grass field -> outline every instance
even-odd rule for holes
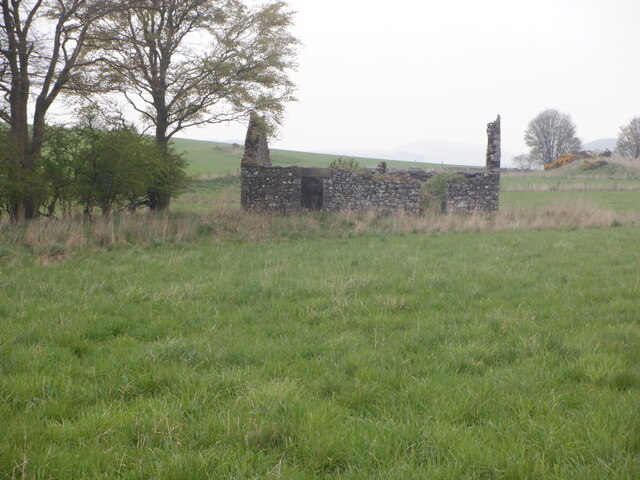
[[[258,478],[603,479],[636,479],[640,474],[640,334],[639,325],[640,259],[638,227],[486,234],[452,233],[439,236],[383,236],[211,245],[184,245],[123,249],[43,266],[27,258],[19,265],[3,260],[0,349],[0,478]]]
[[[172,216],[141,214],[85,222],[75,219],[45,220],[15,226],[0,217],[0,479],[326,479],[587,480],[640,478],[640,197],[640,191],[517,191],[525,183],[626,181],[638,186],[633,169],[583,177],[572,171],[506,175],[504,183],[515,191],[501,192],[501,211],[493,217],[427,215],[379,217],[370,213],[306,214],[281,217],[240,212],[238,179],[223,172],[237,167],[240,153],[230,145],[187,142],[192,174],[202,177],[172,203]],[[315,154],[274,153],[274,164],[323,165],[331,160]]]

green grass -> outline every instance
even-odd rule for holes
[[[242,149],[238,147],[234,147],[230,144],[174,138],[173,143],[177,151],[184,153],[189,163],[187,169],[188,174],[198,177],[210,175],[236,175],[239,168],[242,155]]]
[[[206,213],[222,208],[229,208],[240,209],[240,182],[239,177],[233,176],[229,177],[214,178],[209,180],[195,179],[193,180],[187,190],[172,201],[172,211],[178,212],[201,213]]]
[[[583,206],[609,209],[619,212],[640,212],[640,191],[565,191],[533,192],[504,192],[500,192],[500,206],[525,210],[532,210],[546,208],[556,205],[573,206]]]
[[[386,162],[388,168],[423,168],[427,169],[442,168],[442,165],[437,164],[410,162],[405,161],[385,160],[370,158],[355,157],[335,155],[302,152],[279,150],[271,150],[272,163],[275,165],[286,166],[321,167],[326,167],[332,162],[340,158],[353,159],[357,161],[361,167],[376,166],[382,161]]]
[[[255,478],[434,479],[637,479],[640,475],[640,332],[638,227],[583,230],[486,234],[452,233],[439,236],[384,236],[128,248],[44,265],[29,255],[16,262],[0,254],[0,276],[3,287],[0,321],[0,478],[92,478],[251,479]]]

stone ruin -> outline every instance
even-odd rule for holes
[[[253,114],[250,120],[241,167],[241,205],[246,210],[277,213],[284,215],[303,210],[329,212],[348,209],[355,210],[375,210],[385,213],[400,211],[415,214],[420,213],[422,196],[421,190],[422,184],[442,171],[415,168],[405,169],[387,169],[384,161],[378,167],[359,170],[335,168],[285,167],[273,166],[270,159],[266,130],[260,117]],[[487,126],[488,142],[485,170],[464,169],[460,170],[448,169],[443,171],[457,173],[465,177],[466,183],[451,183],[446,186],[445,211],[451,213],[492,213],[497,211],[499,199],[501,150],[500,139],[500,116]]]

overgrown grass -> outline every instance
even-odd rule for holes
[[[348,238],[301,238],[291,241],[136,247],[46,264],[28,261],[17,266],[0,256],[3,291],[0,316],[0,478],[101,478],[242,479],[246,478],[445,479],[636,479],[640,474],[640,337],[638,228],[607,228],[590,230],[394,236],[373,234]]]
[[[422,215],[409,215],[402,212],[382,216],[377,212],[345,211],[333,214],[300,213],[288,216],[243,212],[225,205],[213,195],[211,201],[195,205],[207,208],[206,213],[194,213],[194,205],[185,204],[192,212],[178,211],[167,216],[147,213],[95,218],[91,223],[81,217],[62,219],[43,219],[16,225],[0,218],[0,265],[3,261],[20,264],[25,257],[34,257],[43,265],[67,260],[87,252],[110,251],[134,246],[153,247],[198,243],[211,244],[234,242],[250,243],[320,238],[348,238],[362,236],[417,235],[438,235],[450,232],[482,232],[543,230],[630,226],[640,225],[640,213],[637,209],[624,212],[599,207],[594,204],[577,205],[569,203],[531,205],[518,209],[504,207],[495,215],[473,215],[441,214],[429,209]],[[224,192],[225,185],[218,180],[219,185]]]

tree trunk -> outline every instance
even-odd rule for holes
[[[15,189],[11,197],[9,210],[12,221],[17,222],[33,219],[37,217],[39,205],[38,192],[39,181],[36,160],[39,154],[32,152],[28,128],[28,122],[26,112],[26,101],[23,112],[17,112],[13,119],[13,127],[11,133],[16,148],[12,171],[10,179]]]
[[[166,107],[157,108],[158,113],[158,117],[156,126],[155,141],[160,150],[162,155],[166,157],[168,150],[168,141],[167,137],[168,123],[166,111]],[[155,212],[168,211],[170,204],[171,198],[171,194],[163,192],[158,188],[150,190],[148,193],[149,205],[150,210]],[[162,101],[158,103],[165,105]]]
[[[153,190],[148,192],[149,200],[149,206],[151,210],[157,212],[161,211],[165,211],[169,209],[171,196],[165,193]]]
[[[41,144],[34,150],[29,131],[29,118],[28,114],[29,94],[31,85],[27,70],[24,66],[12,80],[11,92],[9,96],[10,106],[10,134],[15,146],[12,172],[9,177],[15,188],[10,200],[9,211],[12,221],[17,222],[33,219],[37,217],[39,208],[38,191],[39,182],[37,164],[37,160],[41,148]],[[39,126],[39,130],[44,128],[44,118]],[[36,125],[34,120],[34,130]]]

